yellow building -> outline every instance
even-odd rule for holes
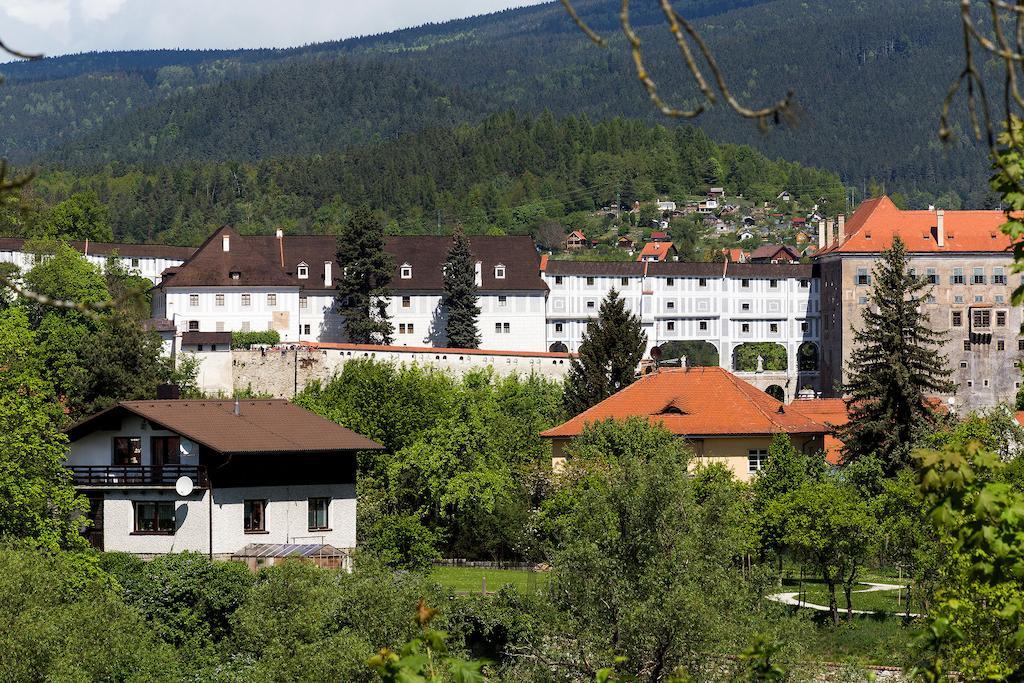
[[[824,449],[825,426],[719,367],[701,368],[663,369],[645,376],[621,391],[566,422],[540,434],[553,442],[552,466],[557,471],[563,467],[567,456],[565,448],[571,439],[581,434],[587,425],[607,420],[625,420],[632,417],[645,418],[686,440],[696,456],[696,461],[721,462],[727,466],[738,480],[747,481],[766,464],[769,446],[775,433],[789,434],[795,448],[806,453],[816,453]]]

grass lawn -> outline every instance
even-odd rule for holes
[[[856,616],[848,623],[842,615],[843,622],[837,627],[832,626],[827,613],[816,613],[813,618],[816,623],[813,639],[806,643],[808,650],[816,658],[833,662],[851,662],[862,665],[905,666],[911,654],[911,643],[915,636],[915,624],[906,624],[899,618],[868,615]]]
[[[430,574],[431,578],[442,586],[449,587],[458,592],[482,592],[484,578],[486,578],[486,588],[488,592],[496,591],[504,585],[511,584],[522,592],[533,592],[543,587],[547,581],[547,574],[540,572],[532,572],[524,570],[509,570],[483,569],[471,567],[437,567]]]

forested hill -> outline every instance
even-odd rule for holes
[[[51,212],[44,207],[94,194],[107,208],[116,240],[194,245],[206,238],[215,227],[229,222],[245,232],[270,232],[279,227],[294,233],[337,234],[355,207],[365,203],[375,209],[393,233],[431,233],[461,225],[474,234],[536,233],[545,224],[579,227],[585,222],[600,221],[593,212],[614,203],[703,194],[709,185],[725,186],[731,196],[742,194],[752,203],[775,198],[783,188],[797,194],[793,207],[815,205],[831,213],[843,210],[844,188],[835,174],[789,162],[769,160],[749,147],[715,144],[699,128],[654,126],[641,121],[617,119],[592,124],[584,116],[556,120],[550,113],[528,118],[510,112],[489,116],[475,126],[437,127],[334,154],[278,157],[253,163],[197,162],[147,171],[108,167],[90,174],[44,171],[30,186],[28,199],[38,198],[43,208],[26,216],[17,211],[0,212],[0,235],[53,235],[51,216],[76,212],[71,208]]]
[[[9,82],[0,91],[0,151],[20,161],[38,158],[77,165],[102,163],[108,159],[151,164],[186,160],[248,160],[285,151],[333,151],[378,135],[386,137],[456,120],[479,121],[487,114],[511,108],[522,113],[588,114],[593,121],[621,114],[653,121],[659,118],[633,75],[627,49],[616,30],[617,0],[580,0],[579,10],[595,27],[614,38],[605,50],[584,39],[557,2],[376,36],[285,50],[128,53],[76,56],[6,67]],[[969,205],[984,205],[987,172],[983,153],[969,140],[944,149],[936,140],[938,108],[948,84],[961,67],[956,0],[705,0],[684,5],[697,18],[740,98],[755,106],[775,100],[792,87],[804,112],[798,127],[759,134],[754,126],[718,108],[701,118],[699,125],[715,139],[751,144],[769,154],[839,171],[847,183],[863,189],[872,178],[921,201],[952,188]],[[644,39],[649,64],[671,101],[693,105],[696,92],[683,78],[677,50],[665,28],[658,4],[635,2],[633,19]],[[302,99],[326,87],[333,91],[311,98],[309,107]],[[229,131],[232,125],[251,129],[243,135]]]

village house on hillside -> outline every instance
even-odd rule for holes
[[[772,263],[776,264],[787,263],[791,264],[799,262],[800,256],[796,250],[786,245],[776,244],[772,244],[759,247],[752,251],[749,257],[749,261],[753,263]]]
[[[640,251],[636,259],[637,261],[646,262],[660,262],[674,260],[677,256],[677,251],[673,244],[669,242],[648,242]]]
[[[799,451],[812,455],[822,450],[827,428],[790,405],[786,405],[720,367],[701,368],[661,369],[643,377],[607,399],[562,424],[543,432],[540,436],[552,440],[552,467],[557,471],[564,467],[568,441],[581,434],[587,425],[606,420],[625,420],[636,416],[664,428],[688,442],[698,462],[718,462],[730,469],[738,480],[747,481],[764,466],[773,436],[777,433],[788,434]]]
[[[570,251],[575,251],[583,249],[589,246],[589,243],[584,233],[580,230],[573,230],[567,237],[564,243],[565,250]]]
[[[243,554],[250,544],[299,544],[328,546],[346,555],[356,544],[356,451],[380,449],[374,441],[283,400],[216,401],[159,399],[123,402],[81,421],[66,430],[71,443],[67,462],[76,489],[90,499],[90,540],[96,548],[148,556],[189,550],[224,559]]]

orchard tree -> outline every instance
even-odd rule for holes
[[[337,241],[337,259],[343,268],[337,287],[337,298],[349,341],[353,343],[372,344],[388,344],[392,342],[393,326],[386,311],[390,292],[388,288],[393,270],[393,258],[386,252],[383,226],[367,206],[362,206],[355,211]]]
[[[580,413],[629,385],[635,380],[638,366],[644,354],[646,339],[637,316],[625,310],[625,301],[621,299],[617,291],[612,289],[601,304],[598,319],[589,322],[577,357],[572,360],[565,388],[565,403],[567,411],[574,415]]]
[[[444,305],[447,311],[446,332],[448,346],[456,348],[478,348],[480,341],[478,325],[480,310],[478,303],[475,266],[468,239],[461,228],[456,228],[451,248],[444,266]]]
[[[912,444],[936,425],[937,417],[925,399],[932,394],[949,394],[955,390],[955,384],[949,381],[950,371],[939,348],[945,335],[930,329],[923,304],[932,287],[922,278],[914,275],[908,270],[908,255],[904,242],[897,236],[890,248],[883,252],[873,271],[874,284],[862,327],[854,331],[855,346],[848,364],[849,378],[844,388],[850,420],[841,432],[844,459],[850,461],[874,455],[882,460],[886,474],[892,474],[909,464]]]

